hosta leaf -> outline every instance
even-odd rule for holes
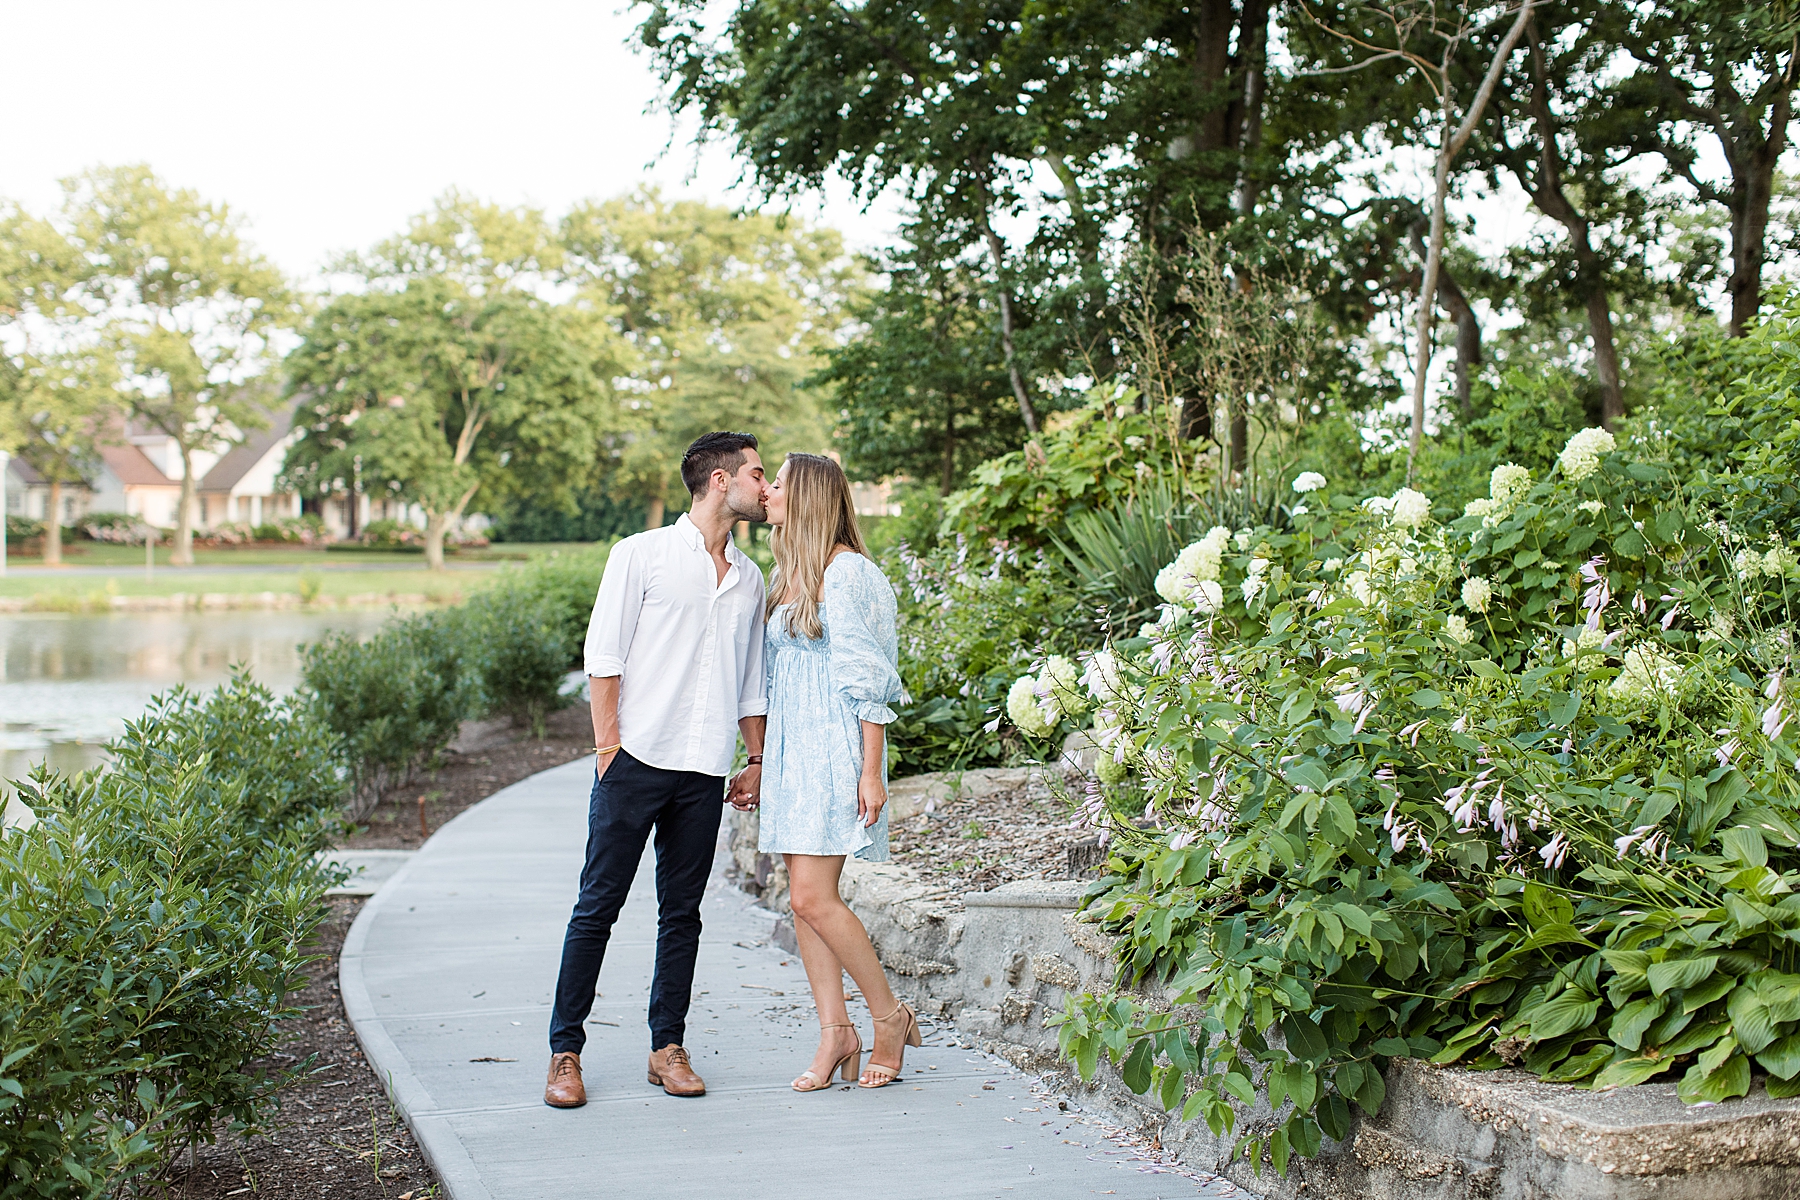
[[[1577,989],[1569,988],[1552,1000],[1534,1010],[1531,1025],[1532,1040],[1541,1041],[1551,1039],[1582,1029],[1593,1022],[1601,1003],[1600,998],[1588,996]]]
[[[1551,926],[1571,926],[1574,918],[1573,904],[1566,896],[1535,883],[1528,883],[1524,889],[1523,906],[1528,924],[1535,930],[1543,930]]]
[[[1660,1053],[1672,1056],[1676,1056],[1692,1052],[1714,1044],[1729,1030],[1729,1024],[1724,1021],[1716,1021],[1689,1029],[1666,1044],[1657,1047]]]
[[[1712,977],[1682,993],[1682,1007],[1684,1012],[1695,1012],[1723,996],[1737,986],[1737,980],[1731,975],[1723,971],[1716,971]]]
[[[1726,1007],[1732,1022],[1734,1037],[1747,1053],[1756,1054],[1776,1039],[1778,1024],[1761,992],[1752,982],[1737,985],[1730,995]]]
[[[1779,1099],[1800,1096],[1800,1078],[1785,1080],[1778,1078],[1771,1078],[1765,1081],[1765,1089],[1770,1097]]]
[[[1612,1087],[1633,1086],[1669,1069],[1676,1062],[1672,1056],[1656,1057],[1635,1057],[1615,1061],[1602,1070],[1592,1085],[1596,1090]]]
[[[1634,1052],[1640,1048],[1644,1034],[1663,1011],[1667,1002],[1664,998],[1646,997],[1627,1004],[1616,1013],[1609,1027],[1609,1035],[1616,1044]]]
[[[1586,1079],[1607,1064],[1613,1056],[1614,1048],[1607,1044],[1600,1044],[1579,1055],[1569,1058],[1560,1065],[1540,1077],[1545,1081],[1556,1083],[1572,1083]]]
[[[1654,994],[1660,996],[1672,989],[1679,988],[1684,989],[1691,988],[1712,974],[1718,962],[1717,955],[1674,960],[1651,964],[1646,972],[1649,984]]]
[[[1725,1061],[1707,1069],[1707,1055],[1693,1065],[1677,1086],[1678,1096],[1686,1103],[1691,1104],[1703,1101],[1717,1102],[1746,1094],[1750,1083],[1749,1059],[1740,1052],[1733,1052]]]
[[[1757,1061],[1774,1075],[1784,1080],[1791,1079],[1800,1074],[1800,1031],[1777,1039],[1755,1054]]]

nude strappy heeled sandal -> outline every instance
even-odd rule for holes
[[[873,1018],[877,1021],[891,1020],[898,1014],[903,1014],[906,1021],[904,1036],[902,1041],[901,1062],[892,1067],[877,1063],[872,1058],[868,1065],[868,1071],[877,1081],[873,1083],[858,1081],[858,1086],[869,1090],[886,1086],[899,1077],[904,1067],[904,1049],[909,1046],[916,1047],[922,1046],[922,1039],[915,1011],[901,1001],[894,1011],[883,1017]]]
[[[822,1079],[810,1068],[793,1081],[790,1087],[797,1092],[808,1092],[830,1088],[832,1075],[839,1074],[845,1083],[856,1081],[860,1074],[861,1056],[864,1048],[858,1033],[856,1048],[838,1060]],[[844,1023],[821,1024],[821,1029],[840,1028],[855,1028],[854,1024]]]

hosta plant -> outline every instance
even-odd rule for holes
[[[1224,604],[1203,593],[1169,609],[1141,652],[1113,646],[1093,730],[1149,821],[1114,822],[1115,803],[1087,806],[1115,847],[1089,910],[1121,938],[1119,990],[1072,999],[1060,1019],[1062,1050],[1090,1075],[1102,1054],[1120,1064],[1127,1085],[1237,1138],[1239,1152],[1277,1167],[1349,1132],[1352,1110],[1378,1111],[1386,1061],[1401,1055],[1482,1068],[1519,1065],[1548,1080],[1604,1088],[1672,1077],[1688,1102],[1741,1096],[1759,1077],[1773,1095],[1800,1094],[1800,780],[1796,763],[1792,572],[1781,558],[1746,585],[1727,531],[1686,505],[1663,465],[1579,434],[1549,481],[1497,470],[1489,501],[1445,525],[1417,492],[1334,510],[1330,559],[1232,538],[1216,571]],[[1238,1130],[1239,1109],[1265,1090],[1276,1122]]]

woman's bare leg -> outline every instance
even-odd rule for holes
[[[837,957],[806,921],[796,918],[795,929],[800,953],[814,998],[820,1026],[820,1042],[809,1068],[818,1079],[829,1079],[837,1063],[858,1045],[859,1039],[848,1017],[843,988],[843,967]]]
[[[803,924],[833,958],[831,966],[848,971],[860,990],[873,1015],[884,1016],[895,1012],[898,1004],[863,924],[841,899],[838,887],[845,857],[787,854],[791,906],[796,917],[796,930],[822,1022],[826,1021],[826,992],[836,993],[835,1012],[844,1013],[840,974],[833,972],[829,983],[814,971],[813,961],[805,957],[807,942],[800,931]],[[873,1060],[892,1066],[902,1061],[901,1033],[887,1027],[904,1023],[876,1021]],[[841,1015],[831,1020],[846,1020]]]

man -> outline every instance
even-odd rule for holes
[[[647,1079],[674,1096],[699,1096],[706,1090],[682,1044],[702,921],[698,911],[711,866],[736,739],[740,731],[751,758],[744,787],[753,790],[759,771],[767,708],[763,660],[763,580],[759,568],[730,542],[734,522],[764,520],[764,474],[754,435],[715,432],[693,441],[680,467],[693,503],[675,525],[633,535],[615,545],[605,566],[585,645],[597,758],[580,894],[568,924],[550,1028],[550,1065],[544,1102],[567,1109],[586,1103],[580,1057],[608,937],[634,879],[648,835],[654,828],[659,915],[655,972],[648,1006],[652,1040]]]

